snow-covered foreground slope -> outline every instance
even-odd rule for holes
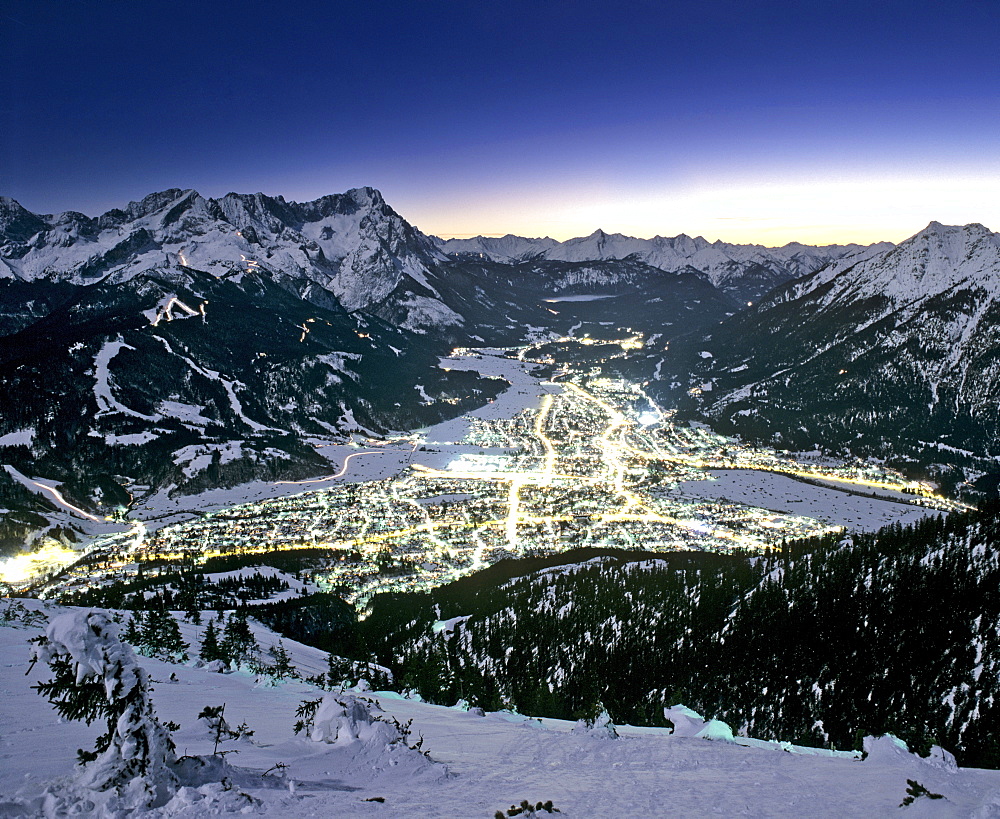
[[[178,754],[211,754],[213,742],[197,715],[207,705],[226,705],[225,717],[232,726],[245,721],[255,734],[231,744],[234,785],[257,800],[253,803],[208,799],[197,788],[183,791],[157,813],[167,816],[204,816],[243,805],[247,813],[280,817],[339,816],[366,817],[490,817],[524,800],[553,803],[564,817],[644,817],[721,815],[866,817],[891,815],[905,796],[908,778],[945,797],[932,801],[923,796],[905,811],[912,816],[1000,816],[1000,772],[951,768],[896,751],[888,739],[871,746],[872,754],[865,762],[667,734],[665,729],[618,727],[619,738],[572,731],[572,723],[553,720],[536,721],[507,713],[479,715],[459,709],[430,705],[383,692],[376,697],[382,710],[422,735],[433,764],[412,753],[378,753],[360,743],[328,744],[293,735],[294,712],[301,701],[321,697],[320,690],[298,681],[267,685],[246,672],[222,674],[140,658],[155,683],[153,699],[160,721],[174,720],[182,726],[174,733]],[[17,807],[73,774],[76,749],[91,747],[99,727],[60,721],[51,707],[29,687],[48,675],[45,667],[28,671],[28,639],[39,629],[0,627],[0,814],[18,816]],[[284,640],[294,662],[307,674],[322,670],[326,661],[323,652]],[[262,774],[279,762],[288,765],[283,774]],[[277,638],[255,628],[262,646]],[[193,626],[185,625],[186,639],[194,637]]]

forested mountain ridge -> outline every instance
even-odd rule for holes
[[[531,714],[569,717],[589,714],[603,704],[615,720],[660,724],[663,708],[680,702],[756,737],[851,748],[862,734],[893,732],[920,748],[935,743],[954,751],[964,765],[1000,766],[1000,745],[994,731],[1000,699],[1000,504],[990,503],[980,511],[927,519],[910,528],[890,527],[875,534],[797,542],[772,555],[755,558],[688,553],[630,562],[601,558],[573,566],[555,567],[496,583],[459,582],[422,595],[377,597],[362,625],[379,657],[430,699],[446,703],[460,698],[492,708],[506,705]]]
[[[11,467],[0,472],[1,547],[20,550],[46,530],[51,500],[29,491],[17,475],[59,482],[70,502],[103,516],[128,503],[137,486],[192,492],[254,480],[298,479],[330,472],[330,464],[306,441],[311,435],[344,441],[352,432],[407,428],[433,422],[489,400],[507,384],[465,371],[446,371],[437,365],[449,348],[363,312],[349,313],[332,299],[325,307],[305,301],[261,272],[246,272],[236,281],[183,267],[138,274],[124,282],[75,287],[55,303],[44,317],[0,339],[0,463]]]
[[[675,406],[725,432],[774,443],[782,448],[842,450],[889,460],[893,465],[922,473],[952,492],[963,482],[974,483],[986,474],[985,489],[996,487],[1000,419],[1000,235],[978,224],[947,226],[935,222],[896,247],[836,262],[817,272],[777,288],[762,301],[724,321],[709,333],[697,333],[672,341],[668,350],[647,359],[660,376],[649,389],[666,406]]]

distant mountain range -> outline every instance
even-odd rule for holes
[[[419,316],[431,291],[425,280],[431,266],[445,259],[433,242],[396,214],[375,189],[362,188],[300,204],[262,195],[229,194],[219,199],[206,199],[193,190],[168,189],[92,219],[74,211],[45,217],[30,213],[11,199],[0,199],[0,276],[22,281],[64,282],[79,286],[105,281],[118,285],[146,272],[180,268],[199,270],[219,279],[241,280],[246,273],[263,272],[280,285],[309,300],[353,311],[376,305],[400,286],[410,292],[414,317]],[[459,318],[445,314],[436,318],[446,323]]]
[[[343,309],[391,313],[405,330],[463,326],[466,317],[452,307],[460,297],[449,274],[449,260],[500,262],[506,266],[527,262],[604,263],[627,261],[675,274],[689,273],[713,285],[738,303],[755,298],[780,284],[863,250],[857,245],[813,247],[793,243],[781,248],[728,244],[687,237],[640,239],[601,232],[564,242],[515,237],[442,240],[422,234],[392,209],[376,189],[362,188],[304,203],[289,202],[280,197],[232,193],[210,200],[191,190],[169,189],[94,218],[72,211],[50,216],[31,213],[10,198],[0,197],[0,280],[88,285],[103,281],[117,285],[149,271],[184,267],[239,281],[247,272],[260,271],[308,301],[329,305],[331,294]],[[551,296],[567,285],[552,281],[518,282]],[[44,304],[19,317],[24,324],[44,311]],[[537,280],[538,266],[516,268],[523,275]]]
[[[691,271],[739,302],[755,299],[782,283],[817,270],[832,261],[853,256],[866,248],[859,245],[835,245],[815,247],[792,243],[780,248],[768,248],[758,245],[736,245],[718,241],[711,243],[701,237],[692,238],[683,234],[670,238],[660,236],[642,239],[597,230],[589,236],[558,242],[550,238],[530,239],[509,235],[497,238],[480,236],[467,239],[434,240],[440,249],[452,256],[477,256],[504,263],[546,260],[573,262],[631,259],[668,272]],[[891,247],[889,242],[877,246],[884,249]]]

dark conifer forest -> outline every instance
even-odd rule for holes
[[[928,518],[910,527],[890,526],[875,534],[825,537],[791,543],[769,557],[746,557],[699,553],[590,555],[568,553],[550,561],[549,568],[528,567],[517,577],[517,563],[422,594],[379,596],[358,628],[369,649],[403,681],[432,701],[450,704],[461,698],[487,708],[509,707],[536,716],[585,717],[606,706],[615,721],[663,725],[663,708],[680,702],[752,736],[852,750],[865,734],[895,733],[920,750],[937,743],[954,752],[962,765],[1000,766],[1000,746],[996,733],[1000,687],[1000,563],[998,559],[999,504],[993,501],[978,511]]]

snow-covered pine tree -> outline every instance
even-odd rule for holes
[[[219,643],[218,638],[218,633],[213,620],[209,619],[200,647],[199,656],[204,662],[212,662],[216,660],[226,660],[226,655]]]
[[[188,658],[187,651],[188,645],[183,641],[177,621],[166,609],[156,608],[149,611],[141,629],[141,653],[153,657],[170,662],[185,662]]]
[[[352,664],[349,660],[329,652],[325,684],[324,688],[331,689],[345,682],[350,682],[350,677],[352,673]]]
[[[226,658],[233,666],[243,663],[255,661],[259,649],[248,623],[245,612],[236,611],[231,615],[224,628],[222,646]]]
[[[130,618],[123,634],[122,639],[134,647],[138,647],[141,643],[142,639],[142,618],[143,612],[137,609]]]
[[[107,731],[97,739],[94,752],[79,752],[84,766],[78,784],[100,791],[113,789],[127,794],[136,808],[162,805],[177,788],[177,779],[172,767],[176,762],[174,745],[169,733],[157,720],[149,694],[149,684],[147,674],[138,664],[131,648],[120,640],[118,628],[104,613],[84,610],[61,615],[51,622],[45,633],[32,641],[32,664],[43,660],[53,671],[53,678],[34,686],[39,693],[47,697],[62,717],[91,723],[101,718],[106,721]]]
[[[273,662],[267,666],[266,670],[268,674],[276,680],[281,680],[286,678],[299,676],[290,656],[281,641],[276,645],[272,645],[268,650],[268,655],[272,658]]]

